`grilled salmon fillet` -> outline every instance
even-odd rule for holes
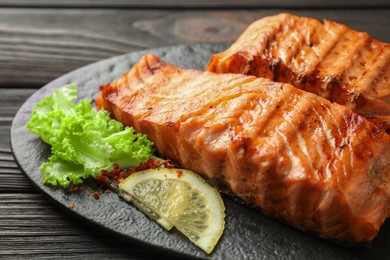
[[[313,232],[320,236],[339,241],[356,243],[370,241],[376,236],[381,225],[389,215],[390,136],[358,114],[347,108],[308,92],[303,91],[285,83],[276,83],[268,79],[238,74],[219,74],[182,69],[164,62],[150,54],[145,56],[127,73],[117,80],[101,87],[96,102],[98,108],[108,110],[114,118],[126,125],[134,127],[137,132],[146,134],[154,143],[158,153],[173,160],[183,167],[196,172],[221,189],[237,196],[248,205],[261,209],[265,214],[281,219],[296,227]]]
[[[390,45],[374,39],[367,33],[355,31],[343,25],[330,21],[324,21],[324,25],[315,19],[295,16],[290,14],[283,13],[277,15],[266,17],[251,24],[236,41],[233,45],[226,50],[213,56],[206,70],[218,73],[239,73],[269,78],[275,81],[289,83],[301,89],[314,93],[330,100],[346,106],[382,125],[386,129],[390,130]]]

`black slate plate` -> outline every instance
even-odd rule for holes
[[[187,239],[177,232],[167,232],[156,223],[148,219],[136,209],[122,200],[115,193],[103,194],[97,201],[87,192],[76,194],[42,184],[40,173],[38,169],[40,164],[48,159],[50,147],[42,142],[37,136],[27,131],[25,124],[30,119],[30,112],[34,104],[46,95],[52,93],[53,89],[74,82],[78,85],[81,98],[95,98],[100,85],[113,81],[135,64],[144,53],[151,52],[169,62],[185,68],[204,69],[212,54],[226,48],[222,45],[192,45],[190,46],[175,46],[149,50],[115,57],[89,65],[67,74],[51,82],[32,95],[19,110],[13,122],[11,132],[11,146],[18,164],[37,189],[44,194],[63,210],[83,221],[90,223],[100,229],[129,240],[129,243],[139,243],[146,246],[152,250],[162,250],[166,253],[186,257],[196,257],[214,259],[253,259],[266,258],[289,259],[349,259],[361,256],[373,258],[390,255],[390,227],[383,227],[381,233],[374,242],[372,248],[349,248],[325,241],[268,218],[257,211],[241,205],[228,198],[224,198],[227,211],[225,232],[215,250],[211,255],[207,255],[191,243]],[[74,210],[68,207],[72,201],[75,205]]]

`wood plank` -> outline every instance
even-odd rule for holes
[[[9,135],[10,135],[11,124],[14,116],[19,108],[29,96],[33,94],[37,89],[7,89],[1,89],[0,102],[0,193],[21,192],[21,193],[36,192],[28,178],[21,172],[21,171],[17,165],[11,152]],[[1,209],[2,205],[0,201],[0,211],[5,211]]]
[[[25,193],[34,193],[36,192],[32,184],[19,168],[15,161],[10,149],[7,147],[0,150],[0,193],[10,193],[14,192]],[[0,200],[0,211],[5,211],[1,209],[3,205]],[[2,141],[5,139],[0,136],[0,140]]]
[[[232,0],[204,0],[192,1],[170,0],[165,1],[157,0],[145,0],[141,1],[133,0],[113,0],[109,1],[103,0],[64,0],[60,1],[44,0],[0,0],[0,6],[3,7],[9,6],[38,7],[79,7],[92,8],[90,7],[127,8],[246,8],[250,7],[255,8],[293,8],[301,7],[310,8],[317,7],[315,8],[342,7],[384,7],[389,6],[389,2],[385,0],[375,0],[371,1],[359,0],[352,1],[346,0],[330,0],[326,1],[322,0],[303,0],[299,1],[289,0],[261,0],[263,1],[251,0],[238,1]]]
[[[9,138],[12,121],[14,116],[20,107],[25,101],[30,96],[38,89],[13,89],[5,88],[0,90],[1,91],[0,100],[0,166],[1,164],[1,160],[5,155],[1,152],[10,152],[10,140]],[[13,157],[11,155],[12,159],[13,161]],[[1,187],[1,181],[0,184]]]
[[[13,119],[14,116],[20,107],[25,101],[30,96],[38,89],[31,89],[33,88],[25,89],[15,89],[5,88],[0,90],[1,91],[0,100],[0,121],[5,118],[9,118]],[[9,121],[7,120],[2,120],[5,121]]]
[[[113,237],[109,235],[67,216],[51,204],[46,198],[39,194],[0,194],[0,258],[8,259],[28,257],[29,259],[36,258],[61,259],[74,256],[78,259],[139,259],[141,255],[144,257],[155,258],[159,256],[156,252],[146,251],[138,246],[117,237]]]
[[[11,151],[10,146],[10,139],[9,135],[10,135],[11,124],[11,120],[8,121],[7,118],[5,122],[5,120],[0,121],[0,149],[4,150]]]
[[[95,61],[129,52],[156,47],[179,44],[212,42],[216,43],[233,41],[239,36],[249,23],[264,16],[278,13],[286,10],[227,10],[223,11],[203,10],[184,11],[176,10],[165,10],[79,9],[46,9],[0,8],[0,88],[15,87],[39,87],[65,73]],[[289,10],[294,14],[313,17],[321,20],[325,18],[343,23],[359,31],[367,31],[376,38],[383,41],[390,42],[390,35],[387,30],[390,26],[390,9],[360,10],[346,10],[342,9],[332,10],[316,10]]]

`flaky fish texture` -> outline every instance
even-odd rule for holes
[[[277,83],[267,79],[239,74],[219,74],[182,69],[164,62],[150,54],[143,57],[130,71],[114,82],[101,87],[96,102],[98,108],[108,110],[114,118],[126,125],[134,127],[137,132],[146,134],[154,143],[158,153],[173,160],[183,167],[196,172],[218,187],[238,197],[248,205],[258,208],[266,214],[283,220],[296,227],[333,240],[356,243],[371,241],[376,236],[381,225],[389,215],[390,136],[360,115],[345,107],[331,102],[314,94],[300,90],[289,84]]]
[[[390,130],[390,45],[374,39],[367,33],[355,31],[344,25],[325,20],[323,24],[314,19],[284,13],[266,17],[252,23],[242,34],[233,45],[223,52],[214,55],[207,68],[208,71],[219,73],[239,73],[269,78],[275,81],[289,83],[301,89],[314,93],[330,100],[346,106],[363,115],[386,129]]]

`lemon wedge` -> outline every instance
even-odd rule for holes
[[[208,184],[205,180],[195,173],[191,171],[182,169],[162,168],[141,171],[131,175],[119,184],[119,188],[130,196],[138,208],[165,228],[169,230],[173,225],[195,244],[207,253],[211,253],[217,243],[223,232],[225,224],[225,207],[222,199],[217,190]]]

